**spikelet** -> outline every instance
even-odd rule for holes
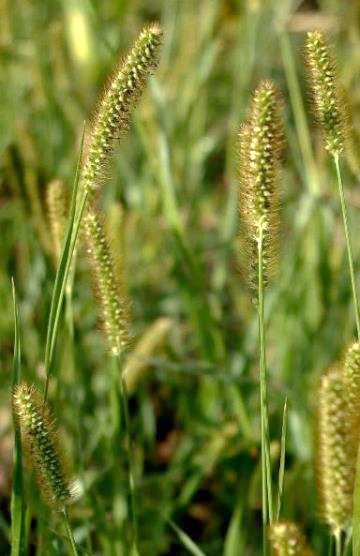
[[[85,157],[81,181],[81,186],[90,193],[98,190],[104,175],[104,170],[112,153],[116,141],[127,131],[128,127],[130,114],[138,98],[144,89],[147,79],[158,64],[160,47],[162,39],[162,32],[159,25],[154,24],[144,28],[124,63],[120,64],[99,102],[96,116],[89,136],[86,140]]]
[[[84,218],[84,234],[88,256],[93,275],[93,286],[100,311],[101,324],[110,350],[113,355],[119,355],[125,350],[129,343],[130,337],[129,331],[130,309],[126,285],[118,264],[114,263],[114,256],[111,251],[109,243],[105,234],[101,218],[94,209],[89,209]]]
[[[305,44],[305,63],[307,70],[313,106],[315,117],[324,134],[325,144],[326,149],[333,155],[339,155],[343,149],[346,137],[346,122],[344,106],[344,102],[339,90],[335,61],[328,42],[323,33],[316,31],[314,32],[308,32]]]
[[[15,387],[12,398],[14,411],[19,423],[23,445],[29,461],[34,467],[37,477],[40,492],[45,502],[54,509],[61,510],[66,505],[72,502],[77,495],[77,488],[74,482],[70,480],[66,462],[55,425],[48,406],[44,401],[39,391],[34,387],[23,382]]]
[[[64,183],[60,180],[53,180],[48,184],[46,194],[46,201],[54,248],[54,258],[56,263],[58,262],[61,252],[63,240],[65,235],[70,204],[70,199],[69,192]]]
[[[281,97],[275,85],[269,81],[262,81],[255,92],[253,97],[251,114],[248,122],[241,127],[240,134],[239,186],[239,207],[242,242],[245,246],[249,281],[251,285],[257,287],[255,278],[257,266],[260,227],[263,231],[263,263],[265,284],[272,272],[273,261],[276,257],[279,217],[279,206],[278,173],[284,141]]]
[[[168,318],[164,317],[156,320],[145,332],[131,353],[126,362],[124,370],[124,379],[127,393],[130,395],[134,393],[138,384],[146,373],[149,367],[148,358],[152,356],[161,347],[165,340],[166,336],[172,325],[172,320]]]
[[[277,522],[273,522],[268,528],[268,538],[272,553],[273,556],[313,556],[313,552],[308,546],[305,537],[298,526],[294,523],[287,521],[279,521]]]
[[[341,531],[348,531],[351,526],[352,514],[352,504],[355,469],[355,464],[353,450],[351,442],[351,426],[348,419],[348,410],[347,395],[344,383],[343,371],[339,365],[334,365],[322,376],[317,397],[316,433],[315,438],[315,462],[317,483],[320,497],[322,514],[324,519],[329,525],[334,536],[338,536]]]

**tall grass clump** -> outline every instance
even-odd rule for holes
[[[276,258],[276,244],[279,220],[279,166],[284,141],[282,109],[282,103],[279,92],[275,85],[269,81],[262,81],[254,92],[249,120],[241,127],[240,136],[239,206],[242,231],[242,243],[245,247],[245,256],[248,262],[247,276],[255,292],[255,298],[258,315],[260,359],[259,375],[260,385],[262,468],[262,507],[265,543],[265,525],[273,520],[273,508],[270,460],[266,356],[265,324],[264,319],[264,288],[268,281],[273,263]]]

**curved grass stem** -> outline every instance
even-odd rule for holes
[[[76,544],[72,531],[66,507],[64,507],[63,511],[64,517],[64,521],[66,529],[69,539],[72,551],[72,555],[74,556],[78,556],[78,553]]]
[[[339,193],[344,227],[348,259],[349,269],[351,284],[354,308],[358,340],[360,341],[360,329],[359,306],[357,294],[354,267],[352,248],[349,230],[347,210],[342,181],[338,154],[334,154],[333,157],[336,170]]]

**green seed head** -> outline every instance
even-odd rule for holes
[[[326,149],[333,155],[338,154],[343,150],[346,134],[344,102],[340,95],[336,71],[335,61],[332,55],[330,47],[326,38],[320,31],[308,32],[305,44],[305,59],[315,117],[324,134]]]
[[[54,180],[48,184],[46,195],[46,200],[50,224],[54,247],[56,263],[58,261],[60,256],[62,245],[66,230],[70,202],[68,189],[66,188],[64,183],[60,180]]]
[[[306,539],[298,526],[292,522],[284,521],[280,521],[278,522],[273,522],[268,528],[268,538],[273,556],[312,556],[313,554],[312,550],[307,546]]]
[[[354,342],[348,349],[346,353],[343,372],[344,374],[344,382],[348,408],[348,421],[350,426],[350,430],[353,450],[354,452],[354,460],[356,459],[358,449],[360,433],[360,345],[358,342]]]
[[[352,503],[355,468],[355,462],[351,440],[351,426],[348,419],[348,402],[342,369],[338,366],[334,366],[322,377],[317,398],[317,405],[315,447],[316,454],[315,458],[317,481],[323,517],[330,527],[333,534],[337,535],[341,531],[347,531],[351,527],[352,513]]]
[[[21,383],[14,388],[13,395],[13,406],[18,419],[24,448],[30,462],[35,469],[41,494],[50,507],[59,510],[74,500],[77,494],[77,489],[74,482],[70,480],[65,458],[48,406],[44,401],[40,393],[36,388],[25,383]]]
[[[92,209],[87,212],[84,221],[84,227],[87,252],[93,275],[93,287],[100,310],[101,324],[110,350],[113,355],[118,355],[124,351],[129,344],[130,336],[129,332],[130,314],[130,308],[125,281],[120,269],[120,264],[115,262],[115,257],[111,251],[100,216]]]
[[[274,84],[268,80],[260,83],[254,94],[251,112],[249,121],[241,127],[240,136],[239,195],[239,208],[241,224],[243,229],[241,233],[248,263],[250,283],[254,283],[256,272],[258,256],[258,244],[261,228],[263,239],[263,265],[266,282],[272,270],[273,263],[276,258],[279,218],[279,201],[278,178],[280,162],[284,141],[282,109],[282,103],[280,95]]]
[[[160,47],[162,38],[162,32],[159,25],[153,24],[143,30],[128,56],[115,72],[98,104],[98,108],[90,134],[87,140],[86,154],[82,174],[82,186],[90,193],[97,190],[103,179],[105,169],[113,150],[115,142],[127,131],[131,112],[135,105],[138,98],[144,89],[148,78],[158,64]]]

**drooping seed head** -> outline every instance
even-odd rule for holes
[[[159,54],[162,38],[162,32],[159,25],[154,24],[144,28],[124,62],[120,64],[98,104],[97,112],[89,136],[86,141],[87,145],[81,181],[83,186],[90,194],[98,189],[103,180],[105,169],[113,150],[115,142],[127,131],[131,112],[135,105],[137,100],[144,89],[148,78],[158,64]]]
[[[268,538],[272,553],[273,556],[313,556],[313,553],[307,544],[305,537],[299,527],[294,523],[287,521],[278,521],[269,525],[268,530]]]
[[[67,464],[57,431],[48,406],[44,401],[39,391],[34,387],[23,382],[16,386],[13,392],[12,400],[15,414],[18,419],[23,444],[28,460],[32,465],[36,473],[40,492],[43,498],[53,509],[60,510],[66,505],[72,502],[77,494],[76,484],[70,479]]]
[[[265,281],[268,279],[276,253],[279,218],[279,194],[278,179],[280,160],[284,143],[282,104],[280,94],[275,85],[269,81],[262,81],[254,93],[249,121],[243,125],[240,131],[239,190],[239,211],[243,229],[242,233],[246,247],[246,254],[248,262],[250,283],[254,281],[254,269],[257,265],[258,242],[261,228],[263,239],[263,262]]]
[[[348,401],[341,367],[337,365],[330,368],[328,372],[322,376],[317,397],[315,448],[315,459],[316,475],[323,518],[329,525],[333,534],[337,535],[341,531],[348,531],[351,526],[352,514],[353,493],[355,470],[355,463],[351,439],[351,426],[348,419]]]
[[[64,183],[60,180],[54,180],[47,185],[46,198],[51,231],[53,240],[56,263],[59,260],[63,241],[65,235],[70,204],[69,192]]]
[[[346,128],[344,102],[340,94],[337,76],[335,60],[333,56],[328,42],[323,33],[316,31],[314,32],[308,32],[305,44],[305,63],[307,70],[311,94],[311,99],[315,117],[324,134],[325,144],[326,149],[333,155],[339,154],[343,150],[346,136]]]
[[[88,257],[92,270],[93,286],[100,312],[101,325],[110,350],[113,355],[118,355],[124,351],[129,344],[130,336],[129,330],[130,316],[130,306],[128,298],[126,284],[120,268],[120,264],[115,262],[115,256],[112,252],[100,217],[95,210],[91,208],[84,217],[84,233]]]

